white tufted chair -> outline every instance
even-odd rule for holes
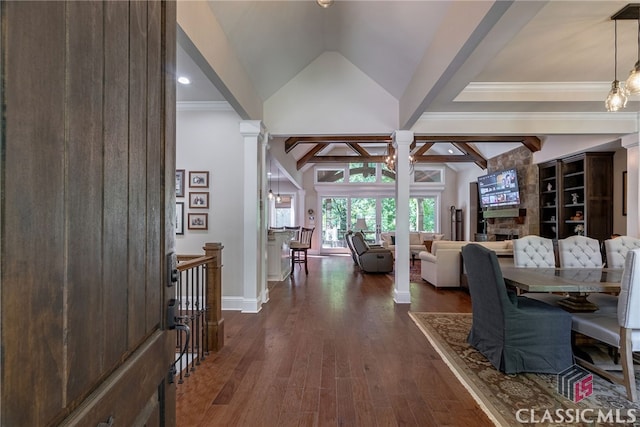
[[[633,249],[628,252],[625,262],[617,311],[613,313],[572,313],[572,330],[605,343],[619,349],[621,357],[622,377],[613,374],[604,368],[578,358],[578,363],[584,366],[611,381],[622,384],[626,387],[627,398],[632,401],[637,401],[637,394],[633,366],[633,352],[640,352],[640,249]]]
[[[546,267],[555,268],[555,258],[553,244],[553,240],[534,235],[530,235],[517,239],[513,240],[514,264],[517,267],[542,268]]]
[[[604,244],[607,262],[607,267],[612,268],[623,268],[625,263],[626,256],[629,250],[640,248],[640,239],[635,238],[628,236],[621,236],[613,239],[605,240]]]
[[[600,250],[600,246],[598,240],[584,236],[572,236],[558,240],[559,258],[559,264],[561,268],[603,268],[602,254]]]
[[[598,240],[583,236],[571,236],[567,238],[558,240],[559,256],[560,268],[603,268],[602,254]],[[589,300],[599,307],[598,312],[616,312],[618,303],[618,296],[599,293],[593,293],[589,295]]]
[[[555,257],[553,243],[551,239],[545,238],[535,235],[529,235],[518,239],[513,240],[514,264],[517,267],[534,268],[555,268]],[[525,293],[525,297],[541,301],[551,305],[557,305],[558,301],[566,297],[564,295],[560,295],[548,293]]]

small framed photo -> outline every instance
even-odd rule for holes
[[[193,230],[208,230],[208,214],[204,213],[188,213],[188,229]]]
[[[209,188],[209,171],[189,171],[189,188]]]
[[[189,192],[189,208],[209,208],[209,192]]]
[[[176,235],[184,235],[184,202],[176,202],[176,224],[175,228],[176,232]]]
[[[183,169],[178,169],[180,170],[176,170],[176,179],[175,183],[176,189],[175,188],[176,193],[176,197],[184,197],[185,193],[185,170]]]

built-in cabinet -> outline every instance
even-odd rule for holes
[[[539,165],[540,223],[540,235],[552,239],[560,239],[580,234],[597,239],[601,241],[610,238],[613,227],[613,152],[597,152],[595,153],[585,153],[544,163]]]

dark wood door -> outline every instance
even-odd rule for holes
[[[175,48],[175,4],[158,1],[122,2],[4,1],[0,3],[2,62],[0,66],[2,119],[1,133],[0,234],[1,343],[2,347],[0,421],[1,426],[94,425],[111,419],[118,426],[175,424],[175,392],[168,373],[173,357],[173,331],[165,330],[165,308],[172,289],[165,284],[166,258],[174,246],[175,93],[174,78]]]

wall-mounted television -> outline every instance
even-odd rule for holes
[[[478,177],[478,187],[481,209],[509,206],[516,206],[520,204],[520,197],[516,169],[514,168],[488,174],[488,175]]]

